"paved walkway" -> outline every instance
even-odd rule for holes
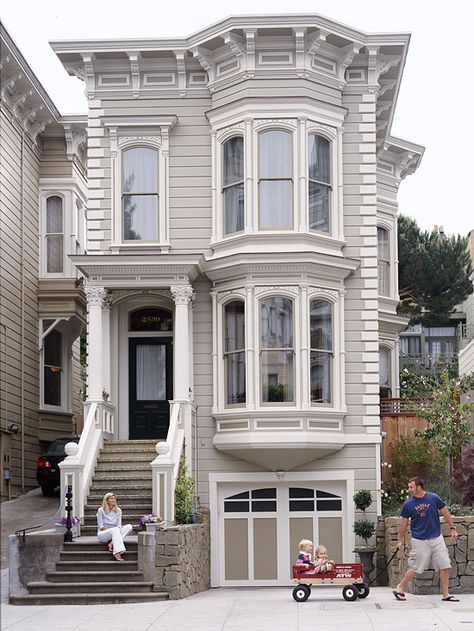
[[[1,629],[11,631],[30,631],[43,628],[49,631],[96,631],[108,627],[116,631],[177,631],[183,629],[198,631],[352,631],[394,631],[401,630],[474,631],[474,595],[461,595],[461,603],[444,603],[436,596],[409,596],[405,603],[396,602],[389,588],[374,588],[367,599],[351,603],[343,600],[339,588],[319,588],[319,593],[315,588],[308,602],[296,603],[292,598],[290,588],[221,588],[208,591],[183,600],[136,604],[67,606],[14,606],[2,603]]]

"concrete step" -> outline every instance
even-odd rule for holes
[[[105,472],[112,473],[125,471],[144,472],[151,472],[151,467],[149,461],[134,461],[130,462],[128,459],[109,461],[104,461],[101,459],[96,466],[95,471],[96,474]]]
[[[139,452],[116,452],[110,451],[112,452],[101,452],[99,457],[99,461],[104,463],[113,462],[111,463],[120,462],[146,462],[149,464],[157,457],[156,451],[143,453]]]
[[[124,501],[120,502],[120,507],[123,513],[145,511],[143,512],[152,513],[152,501],[144,501],[144,499],[139,497],[131,499],[127,496]],[[94,516],[95,518],[98,508],[102,505],[98,503],[94,505],[86,505],[84,510],[85,516]]]
[[[102,499],[103,495],[113,487],[114,491],[113,492],[118,494],[118,500],[119,506],[121,500],[124,495],[135,494],[140,491],[143,491],[144,495],[151,499],[151,479],[146,481],[126,479],[122,480],[118,480],[114,479],[113,483],[106,481],[97,481],[91,486],[91,495],[100,495],[100,502]],[[88,497],[88,502],[90,501]]]
[[[128,593],[148,593],[152,591],[153,586],[153,582],[135,581],[92,582],[75,582],[53,583],[46,581],[28,582],[27,587],[30,594],[45,594],[54,593],[55,595],[64,594],[77,593],[75,594],[86,593],[108,594],[122,591]]]
[[[135,441],[105,441],[100,454],[111,453],[127,452],[134,453],[147,453],[156,454],[156,443],[162,441],[156,440],[144,440],[142,441],[139,440]]]
[[[60,553],[60,561],[76,562],[81,561],[93,562],[98,561],[102,562],[109,561],[121,566],[124,563],[113,561],[112,558],[112,554],[106,550],[104,545],[104,550],[100,552],[99,551],[63,552]],[[127,549],[123,554],[124,559],[127,561],[137,562],[138,558],[137,551],[130,551]]]
[[[60,571],[48,572],[46,576],[47,582],[60,583],[68,583],[77,582],[81,583],[118,582],[137,582],[144,581],[143,573],[136,571],[97,571],[92,569],[89,571]],[[114,561],[115,567],[124,563]]]
[[[129,494],[125,497],[121,499],[119,505],[121,509],[124,504],[130,505],[142,504],[143,502],[151,504],[151,494],[147,493],[134,492]],[[84,507],[90,509],[94,509],[97,511],[98,507],[102,505],[103,494],[95,493],[91,492],[88,497],[86,507]]]
[[[138,523],[139,518],[144,514],[149,514],[134,509],[131,511],[126,511],[122,510],[122,524],[131,523]],[[90,525],[95,524],[96,528],[97,526],[96,512],[85,513],[85,521],[86,525]]]
[[[129,560],[129,553],[124,553],[124,558],[128,559],[123,562],[112,561],[110,553],[107,560],[95,560],[82,561],[78,560],[61,560],[56,563],[56,571],[64,573],[86,573],[103,572],[108,573],[112,572],[121,574],[125,572],[138,572],[138,561]]]
[[[70,543],[64,543],[63,550],[65,552],[101,552],[105,550],[107,546],[95,537],[88,537],[83,536]],[[129,535],[131,536],[126,537],[124,541],[128,551],[133,551],[137,552],[138,546],[138,541],[136,536]]]
[[[114,471],[95,471],[92,481],[92,485],[95,486],[95,482],[109,481],[110,485],[116,486],[118,482],[125,480],[135,480],[138,478],[141,480],[149,480],[151,486],[152,474],[151,468],[140,470],[138,474],[136,469],[131,469],[129,470],[125,469],[119,470],[118,468]]]
[[[103,593],[98,594],[91,591],[90,593],[50,594],[30,594],[10,597],[9,602],[15,605],[39,605],[43,606],[50,605],[70,605],[93,604],[138,603],[143,602],[165,600],[169,598],[168,592],[131,593],[127,592],[105,594]]]

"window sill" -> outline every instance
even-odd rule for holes
[[[168,254],[171,247],[169,243],[136,242],[130,243],[114,243],[110,244],[109,248],[112,254],[122,254],[126,252],[135,252],[152,254],[156,253],[161,254]]]

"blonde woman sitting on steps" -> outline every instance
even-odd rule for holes
[[[133,529],[129,523],[122,527],[122,512],[117,503],[114,493],[109,492],[104,495],[102,505],[97,512],[97,516],[98,530],[97,535],[99,540],[103,543],[108,543],[108,550],[113,553],[114,559],[118,561],[123,561],[121,554],[126,550],[123,539],[131,533]]]

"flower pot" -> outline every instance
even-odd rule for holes
[[[157,523],[147,523],[146,522],[145,527],[146,532],[148,532],[155,533],[158,525]]]
[[[373,560],[374,553],[376,552],[376,548],[359,548],[354,551],[359,555],[362,566],[364,576],[363,581],[366,586],[370,581],[370,573],[374,570],[375,566]]]

